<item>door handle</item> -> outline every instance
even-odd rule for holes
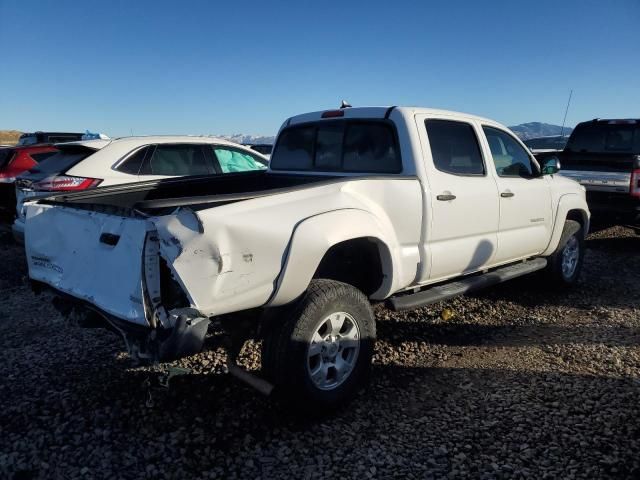
[[[515,194],[510,191],[505,191],[500,194],[501,197],[505,198],[509,198],[515,196]]]
[[[456,198],[456,196],[452,194],[440,194],[442,195],[437,195],[437,200],[442,201],[446,201],[455,200]]]
[[[102,233],[99,239],[100,242],[110,246],[116,246],[120,238],[120,235],[113,234],[109,233]]]

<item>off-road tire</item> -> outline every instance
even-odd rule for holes
[[[311,282],[306,292],[291,306],[281,310],[283,317],[274,320],[263,342],[262,358],[263,374],[275,385],[274,396],[281,402],[299,411],[320,414],[329,412],[346,403],[368,382],[376,334],[374,315],[369,301],[361,291],[348,284],[332,280],[318,279]],[[319,323],[334,312],[346,312],[356,322],[360,337],[359,350],[350,374],[338,385],[330,390],[322,390],[315,385],[307,366],[309,344]]]
[[[573,285],[577,282],[582,268],[585,249],[583,227],[579,222],[572,220],[566,220],[564,225],[562,234],[558,245],[555,251],[547,258],[548,264],[545,270],[546,277],[553,286],[562,287],[569,287]],[[565,251],[572,246],[578,247],[576,262],[574,269],[569,273],[563,267],[563,262]]]

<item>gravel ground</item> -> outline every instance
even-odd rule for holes
[[[379,335],[371,387],[341,412],[320,422],[296,418],[223,372],[223,355],[214,334],[203,353],[175,364],[193,369],[193,374],[172,378],[171,388],[149,390],[144,386],[150,369],[132,366],[117,337],[102,330],[80,330],[56,314],[48,302],[28,291],[23,252],[0,232],[0,354],[5,371],[0,382],[0,477],[19,479],[42,478],[345,478],[640,478],[640,283],[640,238],[627,229],[613,228],[590,235],[585,267],[580,285],[570,292],[552,292],[540,285],[539,277],[518,280],[470,297],[461,298],[400,315],[377,309]],[[243,350],[243,363],[250,368],[259,368],[258,346],[252,343]]]

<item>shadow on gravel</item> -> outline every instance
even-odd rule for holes
[[[588,250],[595,250],[606,251],[610,253],[621,254],[632,254],[636,256],[636,259],[640,258],[640,235],[633,237],[594,238],[588,240],[586,243]],[[634,260],[632,258],[627,260]]]
[[[423,341],[432,344],[455,346],[485,346],[495,344],[502,346],[550,345],[563,344],[594,344],[610,346],[640,346],[640,330],[622,326],[610,327],[612,326],[577,325],[573,327],[550,324],[524,325],[486,325],[471,323],[460,323],[452,322],[442,323],[410,322],[389,320],[377,322],[378,338],[396,345],[405,342]]]
[[[146,374],[125,372],[62,380],[42,398],[34,396],[29,404],[4,406],[0,411],[0,423],[3,427],[0,449],[3,453],[16,452],[23,457],[21,478],[75,477],[84,467],[96,478],[149,478],[149,464],[169,477],[200,477],[202,472],[221,467],[224,478],[232,473],[239,477],[301,477],[301,468],[332,469],[347,478],[359,475],[359,463],[364,462],[367,469],[376,464],[380,477],[404,478],[410,472],[420,478],[427,476],[442,477],[465,468],[469,476],[480,476],[484,471],[500,476],[523,469],[540,478],[544,472],[557,479],[574,473],[591,478],[629,478],[638,473],[640,388],[635,380],[589,376],[492,369],[411,368],[375,365],[372,386],[336,414],[315,422],[296,417],[225,375],[191,375],[174,379],[170,390],[153,394],[154,406],[145,408],[146,392],[141,386]],[[17,472],[3,464],[0,468],[10,479]],[[63,415],[42,412],[68,412]]]

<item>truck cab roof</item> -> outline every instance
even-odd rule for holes
[[[474,120],[493,125],[497,124],[495,121],[482,117],[466,113],[432,108],[404,106],[371,106],[369,107],[351,107],[336,109],[318,111],[297,115],[290,118],[284,123],[283,127],[325,119],[336,118],[365,118],[380,119],[389,118],[393,112],[397,112],[404,116],[411,116],[417,114],[424,114],[438,116],[450,116]]]

